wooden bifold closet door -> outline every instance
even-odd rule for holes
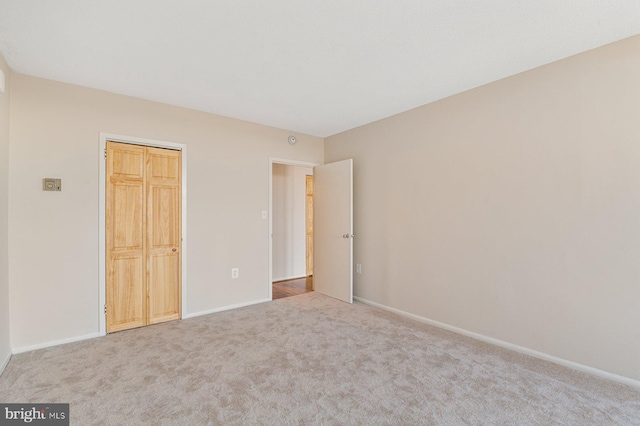
[[[181,318],[181,151],[111,142],[107,142],[106,235],[106,324],[108,333]]]

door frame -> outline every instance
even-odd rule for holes
[[[273,280],[272,282],[273,256],[273,198],[272,200],[273,192],[273,164],[281,164],[302,167],[309,167],[313,168],[322,164],[274,157],[269,157],[269,194],[268,215],[269,219],[268,228],[268,242],[269,240],[268,249],[268,299],[273,300],[272,292],[273,288],[272,289]]]
[[[107,141],[119,142],[128,144],[170,149],[182,151],[181,202],[181,224],[182,228],[181,261],[182,318],[186,316],[187,260],[187,171],[187,145],[185,144],[100,132],[99,137],[99,253],[99,303],[98,307],[99,327],[99,334],[102,336],[106,335],[106,320],[104,311],[106,302],[106,168],[105,153]]]

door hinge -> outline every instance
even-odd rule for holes
[[[104,308],[104,314],[106,317],[107,313],[107,306],[105,303]]]
[[[104,159],[108,158],[107,157],[107,148],[105,148],[104,151]]]

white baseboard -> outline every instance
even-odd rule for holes
[[[0,361],[0,375],[1,375],[11,358],[12,354],[11,350],[9,350],[4,359],[1,363]]]
[[[629,378],[554,356],[528,348],[490,337],[453,326],[404,311],[354,296],[356,301],[400,315],[435,327],[443,329],[501,347],[520,353],[567,367],[609,380],[636,388],[640,389],[640,381]]]
[[[9,360],[11,354],[17,354],[64,344],[100,337],[105,335],[105,333],[98,332],[61,340],[46,342],[34,345],[15,348],[13,348],[5,363]],[[185,315],[182,317],[185,319],[196,317],[213,313],[229,310],[270,301],[272,299],[262,299],[260,300],[232,305],[205,311],[202,311]]]
[[[102,336],[102,333],[97,332],[91,334],[53,341],[46,342],[34,345],[15,348],[11,349],[13,354],[17,354],[31,351],[46,348],[79,341],[90,339]]]
[[[272,301],[268,297],[267,299],[263,299],[255,301],[241,303],[239,304],[231,305],[213,309],[204,311],[201,311],[184,315],[182,319],[187,319],[209,314],[225,311],[252,305]]]

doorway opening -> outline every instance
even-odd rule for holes
[[[304,163],[287,160],[270,159],[270,254],[269,258],[270,268],[269,292],[272,300],[305,293],[313,290],[313,176],[315,164]]]
[[[273,170],[274,164],[281,164],[313,168],[313,291],[351,304],[353,299],[353,159],[348,159],[322,165],[270,158],[269,183],[269,270],[268,291],[269,299],[273,299],[274,268],[274,243],[277,220],[274,211],[274,177]]]

